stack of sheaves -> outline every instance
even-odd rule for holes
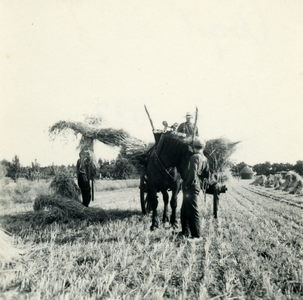
[[[249,184],[251,185],[260,186],[264,186],[267,180],[267,177],[264,175],[260,175],[258,176],[257,176],[255,180],[251,183]]]
[[[291,194],[303,194],[303,179],[300,175],[293,171],[289,171],[286,175],[285,178],[285,182],[280,186],[276,189],[289,192]]]
[[[103,209],[97,208],[92,208],[86,207],[79,202],[72,199],[66,198],[59,195],[40,195],[35,199],[34,206],[34,210],[37,216],[37,219],[43,220],[44,223],[51,223],[57,221],[62,222],[66,222],[71,219],[75,219],[86,220],[90,221],[101,222],[107,219],[107,214]]]

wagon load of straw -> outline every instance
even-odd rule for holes
[[[277,189],[288,192],[292,194],[303,194],[303,179],[300,175],[293,171],[289,171],[286,175],[285,178],[285,182]]]
[[[0,230],[0,241],[1,239],[0,248],[0,269],[3,269],[5,266],[7,264],[18,258],[19,255],[22,254],[22,251],[16,248],[13,242],[13,238],[7,234],[1,229]]]
[[[123,157],[129,160],[135,167],[140,174],[146,170],[149,157],[154,146],[152,143],[148,144],[143,143],[145,142],[139,143],[137,141],[131,142],[133,141],[129,138],[127,143],[125,140],[125,144],[122,147],[120,152],[122,156]]]
[[[257,176],[255,180],[251,183],[249,184],[251,185],[260,186],[264,186],[267,179],[268,178],[264,175],[260,175],[258,176]]]
[[[97,208],[90,208],[83,205],[79,202],[72,199],[66,198],[59,195],[39,195],[34,202],[34,209],[39,219],[43,219],[45,223],[51,223],[57,221],[66,222],[72,219],[76,219],[102,222],[108,218],[107,213],[103,209]]]
[[[121,152],[123,156],[130,160],[136,167],[142,171],[146,170],[149,159],[151,154],[155,147],[159,142],[162,135],[166,139],[177,139],[185,144],[189,144],[193,139],[185,139],[184,135],[180,133],[174,132],[165,132],[160,130],[154,132],[155,139],[155,143],[146,144],[143,142],[139,143],[137,139],[133,140],[128,138],[127,142],[125,142]]]

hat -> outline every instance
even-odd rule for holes
[[[205,142],[200,140],[201,139],[195,138],[195,140],[193,142],[193,146],[196,148],[204,148],[205,146]]]
[[[186,117],[193,117],[192,113],[188,112],[186,113]]]

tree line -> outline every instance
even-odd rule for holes
[[[54,176],[59,173],[69,173],[71,176],[76,177],[77,170],[75,164],[64,166],[66,165],[62,165],[58,166],[53,164],[45,167],[41,167],[37,160],[31,163],[31,166],[22,166],[19,159],[18,155],[15,155],[11,162],[5,159],[0,162],[0,173],[1,177],[7,176],[15,181],[19,178],[23,178],[31,181],[43,179],[48,179]],[[98,178],[109,179],[124,179],[139,178],[139,171],[128,159],[124,158],[120,155],[118,155],[117,159],[111,161],[99,159],[98,162],[99,167],[99,171],[97,175]]]
[[[294,171],[300,175],[303,176],[303,160],[299,160],[295,163],[297,164],[283,163],[275,163],[271,164],[271,163],[267,161],[264,163],[259,163],[252,166],[250,166],[255,173],[256,171],[256,175],[265,175],[267,176],[271,174],[273,175],[282,172]],[[248,165],[244,162],[242,162],[234,165],[231,167],[231,171],[234,176],[238,176],[242,169]]]
[[[140,159],[144,161],[148,161],[148,152],[144,153],[140,157],[126,154],[125,149],[121,148],[120,152],[115,160],[104,160],[100,158],[98,161],[99,171],[96,177],[104,179],[128,179],[139,178],[144,170],[144,163],[138,163]],[[19,158],[16,154],[11,162],[3,159],[0,163],[0,167],[1,175],[9,177],[15,180],[18,178],[24,178],[30,180],[48,179],[60,172],[69,173],[76,178],[76,168],[75,164],[66,166],[65,165],[57,166],[53,164],[42,168],[36,159],[30,166],[25,167],[21,166]],[[230,160],[230,156],[236,151],[236,146],[241,142],[232,142],[224,138],[207,140],[204,152],[205,156],[208,158],[211,172],[216,173],[230,171],[234,176],[238,176],[240,172],[247,165],[244,161],[236,165]],[[255,171],[257,175],[266,175],[275,174],[278,172],[294,171],[303,176],[303,161],[299,160],[294,165],[287,163],[275,163],[271,164],[270,162],[260,163],[250,167]],[[150,147],[154,147],[151,143]]]
[[[31,166],[22,166],[19,158],[16,154],[10,162],[4,159],[0,162],[0,175],[3,176],[9,177],[16,181],[19,178],[23,178],[32,181],[42,179],[47,179],[61,172],[74,174],[76,171],[76,165],[67,166],[63,165],[59,166],[52,164],[51,166],[41,167],[37,160],[31,163]]]

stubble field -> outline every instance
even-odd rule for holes
[[[34,190],[42,191],[46,185],[30,185],[17,197],[13,186],[9,194],[4,188],[1,193],[1,227],[12,234],[17,247],[24,251],[20,258],[4,267],[0,272],[0,299],[7,299],[303,299],[302,217],[303,197],[249,185],[250,181],[232,181],[227,182],[228,192],[220,196],[219,216],[216,221],[212,216],[212,197],[208,194],[205,201],[201,194],[200,201],[202,222],[203,240],[195,244],[177,237],[171,228],[162,226],[157,230],[150,232],[151,218],[141,213],[138,187],[126,188],[105,191],[97,181],[95,200],[90,207],[103,207],[112,218],[102,223],[72,220],[66,223],[37,224],[25,213],[33,211]],[[178,221],[182,197],[181,193],[178,198]],[[159,214],[163,208],[163,201],[159,195]]]

